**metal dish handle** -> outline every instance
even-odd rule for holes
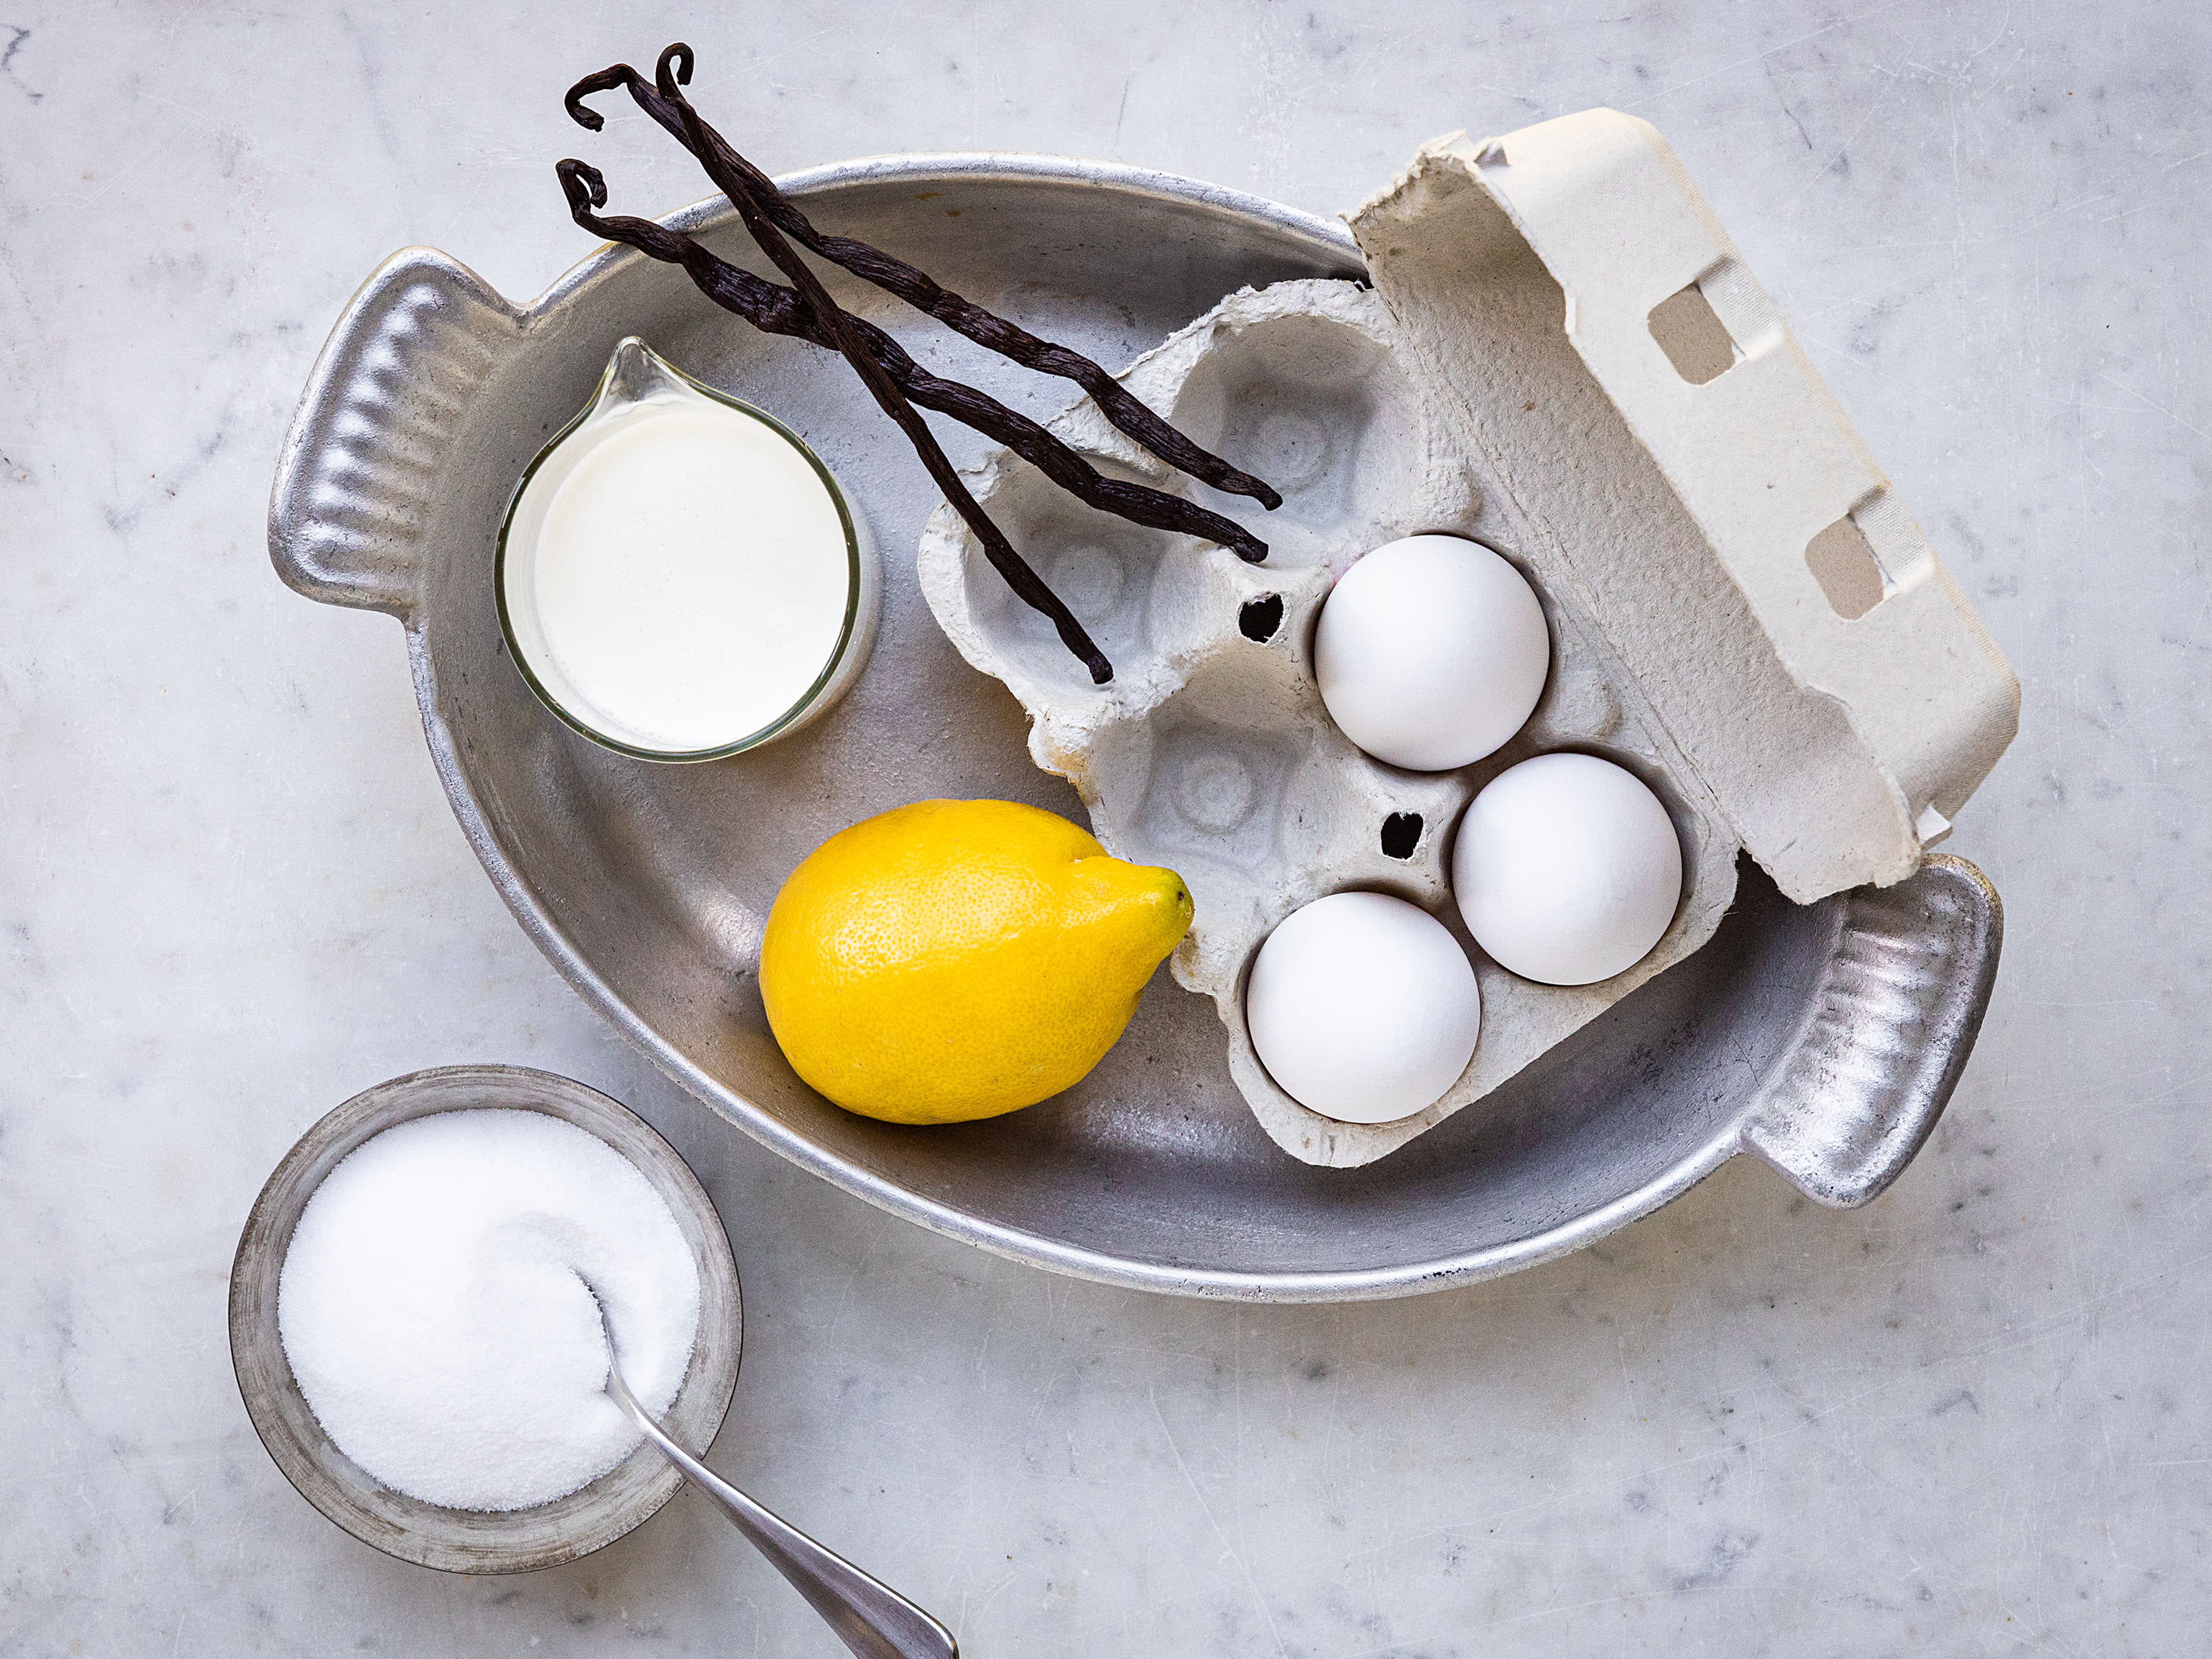
[[[386,261],[353,296],[316,363],[279,459],[269,517],[269,550],[278,574],[291,588],[324,603],[382,611],[405,619],[417,601],[423,528],[430,521],[443,460],[472,397],[520,334],[521,313],[469,270],[435,249],[405,248]]]
[[[1856,889],[1838,901],[1838,935],[1817,995],[1796,1041],[1766,1081],[1743,1131],[1743,1145],[1768,1161],[1810,1197],[1826,1206],[1851,1208],[1873,1200],[1895,1179],[1933,1130],[1971,1054],[1996,971],[2002,933],[2002,906],[1995,889],[1972,864],[1948,855],[1933,855],[1913,877],[1892,887]]]

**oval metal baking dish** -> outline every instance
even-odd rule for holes
[[[286,582],[316,600],[385,611],[402,621],[430,751],[463,830],[517,918],[579,992],[670,1074],[742,1129],[852,1193],[950,1236],[1036,1265],[1140,1289],[1258,1300],[1328,1300],[1401,1294],[1502,1273],[1577,1249],[1668,1201],[1737,1152],[1757,1152],[1824,1205],[1864,1203],[1895,1178],[1940,1115],[1972,1046],[1996,971],[2002,916],[1995,891],[1970,864],[1939,856],[1900,885],[1795,908],[1747,865],[1738,903],[1714,940],[1538,1062],[1487,1102],[1376,1164],[1349,1171],[1305,1167],[1270,1144],[1233,1088],[1212,1006],[1158,976],[1121,1044],[1078,1090],[1012,1117],[953,1128],[902,1129],[843,1114],[797,1081],[768,1033],[752,971],[762,920],[785,872],[826,836],[872,812],[923,796],[1006,796],[1082,817],[1073,791],[1030,765],[1013,699],[960,661],[921,605],[910,561],[890,562],[880,643],[864,680],[833,715],[786,744],[706,767],[659,768],[599,750],[544,714],[502,650],[490,584],[494,544],[509,489],[535,450],[583,404],[617,341],[635,332],[688,371],[772,408],[848,481],[884,546],[911,546],[937,496],[854,379],[806,346],[757,337],[701,300],[679,271],[604,246],[527,307],[515,307],[443,253],[410,249],[380,266],[348,306],[314,369],[282,454],[270,517],[271,556]],[[1349,236],[1335,224],[1239,193],[1112,164],[987,155],[890,158],[823,167],[782,181],[824,229],[880,241],[957,289],[1117,366],[1243,284],[1362,272]],[[1054,404],[939,330],[924,348],[934,363],[1048,415]],[[668,218],[749,265],[733,214],[717,202]],[[839,300],[908,338],[921,319],[836,274]]]

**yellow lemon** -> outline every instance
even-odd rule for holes
[[[1190,925],[1193,902],[1176,872],[1112,859],[1090,834],[1044,810],[1000,800],[927,800],[884,812],[830,837],[790,874],[771,909],[761,954],[761,986],[771,1030],[796,1072],[823,1095],[852,1111],[897,1123],[945,1123],[991,1116],[1027,1106],[1070,1087],[1090,1072],[1126,1029],[1145,982]]]

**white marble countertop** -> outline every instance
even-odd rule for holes
[[[294,1137],[337,1100],[392,1073],[465,1059],[539,1064],[609,1089],[659,1123],[710,1181],[746,1274],[748,1361],[716,1463],[947,1618],[969,1655],[1227,1654],[1350,1659],[1489,1655],[2183,1654],[2203,1651],[2212,1404],[2203,1381],[2212,1216],[2205,1156],[2212,623],[2204,556],[2212,12],[2188,3],[1741,4],[1716,0],[1533,0],[1518,6],[970,3],[248,8],[32,2],[0,18],[0,996],[9,1040],[0,1119],[0,1655],[836,1653],[806,1608],[696,1499],[573,1567],[502,1582],[436,1576],[358,1546],[298,1499],[255,1441],[233,1386],[222,1317],[229,1255],[252,1194]],[[1963,817],[1954,847],[1987,869],[2008,902],[2006,963],[1978,1052],[1936,1138],[1890,1194],[1863,1212],[1823,1212],[1748,1160],[1600,1248],[1503,1282],[1407,1302],[1293,1310],[1201,1305],[1107,1291],[997,1261],[874,1212],[725,1129],[635,1058],[541,960],[485,882],[436,787],[392,623],[304,603],[271,575],[262,532],[274,448],[316,349],[353,284],[403,243],[445,246],[511,295],[533,294],[584,251],[549,172],[575,144],[557,100],[576,74],[685,35],[720,118],[772,169],[895,149],[1022,148],[1129,160],[1335,211],[1391,176],[1423,138],[1614,104],[1668,133],[2020,670],[2027,700],[2020,740]],[[671,207],[705,193],[672,147],[636,129],[620,137],[626,199]]]

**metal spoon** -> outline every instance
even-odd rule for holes
[[[720,1507],[736,1528],[769,1560],[860,1659],[957,1659],[957,1644],[948,1631],[927,1613],[787,1523],[720,1478],[671,1439],[636,1401],[620,1373],[612,1326],[597,1289],[584,1280],[598,1308],[610,1358],[606,1392],[649,1443]]]

